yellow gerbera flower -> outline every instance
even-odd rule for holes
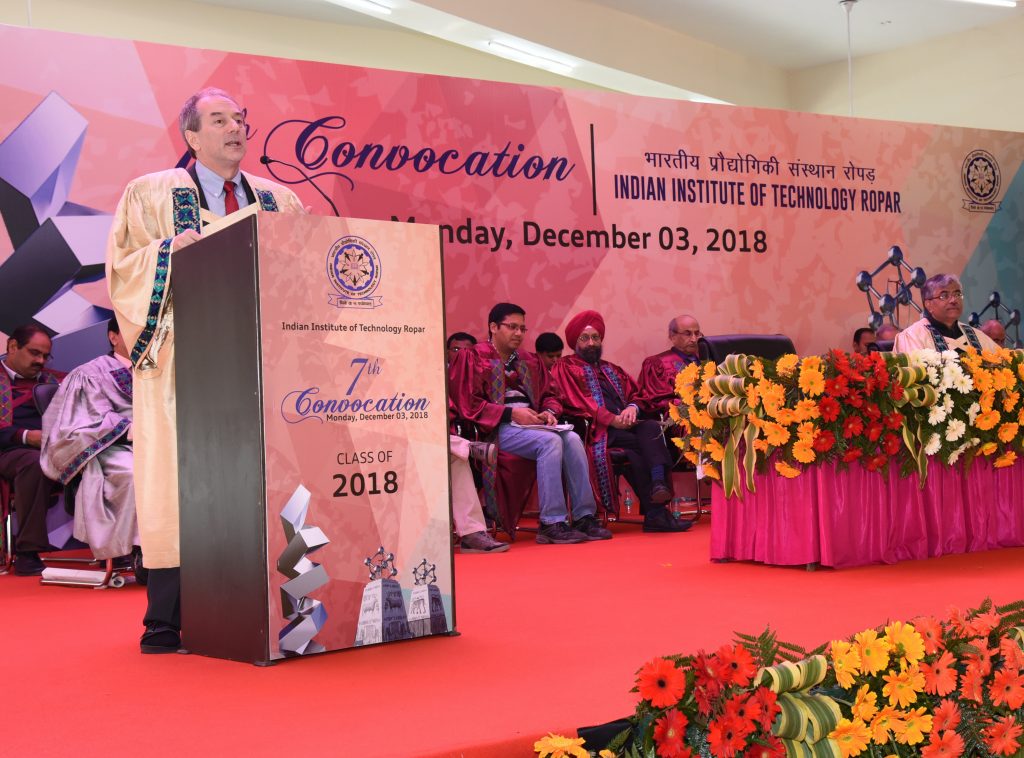
[[[715,462],[721,462],[724,457],[724,448],[720,442],[713,438],[709,438],[705,446],[705,450]]]
[[[915,664],[899,672],[891,671],[883,675],[883,680],[887,683],[883,686],[882,693],[888,700],[890,705],[905,708],[917,701],[918,693],[922,691],[925,683],[924,676]]]
[[[709,464],[705,461],[703,465],[703,473],[705,477],[712,479],[717,481],[720,480],[720,475],[718,471],[714,466]]]
[[[839,721],[837,727],[827,736],[838,744],[842,757],[847,758],[858,755],[866,750],[872,734],[866,724],[859,720],[851,721],[844,718]]]
[[[787,478],[794,478],[798,476],[802,473],[801,470],[790,465],[784,461],[775,461],[775,470],[781,475]]]
[[[688,449],[688,444],[686,440],[682,438],[678,437],[673,437],[672,440],[676,447],[684,451]]]
[[[769,444],[767,440],[762,438],[759,438],[754,441],[754,449],[765,454],[769,448]]]
[[[776,420],[781,424],[785,426],[791,425],[797,421],[796,414],[794,410],[787,408],[779,408],[774,415]]]
[[[718,370],[717,364],[712,361],[707,361],[703,367],[702,375],[704,380],[709,379],[717,374]]]
[[[914,745],[923,741],[925,734],[931,732],[933,717],[925,714],[925,708],[921,707],[905,713],[903,723],[894,728],[897,741],[902,744]]]
[[[842,688],[847,689],[853,686],[855,676],[860,673],[860,655],[852,643],[844,641],[833,641],[831,644],[830,653],[837,682]]]
[[[1003,401],[1003,411],[1009,413],[1015,408],[1020,398],[1020,393],[1016,391],[1009,391],[1004,394]]]
[[[903,660],[909,665],[919,662],[924,657],[924,644],[923,639],[913,626],[899,621],[895,621],[885,627],[885,639],[894,656]]]
[[[795,370],[799,362],[798,356],[794,354],[787,354],[779,358],[776,364],[776,370],[779,375],[785,377],[791,376]]]
[[[877,632],[873,629],[869,629],[854,635],[860,656],[862,671],[866,674],[873,675],[888,668],[890,646],[885,638],[879,638]]]
[[[710,429],[714,426],[714,421],[706,411],[691,408],[689,414],[691,422],[700,429]]]
[[[764,380],[764,367],[762,361],[759,359],[755,359],[751,366],[751,373],[753,377],[759,380]],[[1024,378],[1023,374],[1021,378]]]
[[[988,456],[995,452],[998,448],[997,443],[993,441],[989,441],[981,446],[980,451],[982,455]]]
[[[808,421],[800,424],[797,429],[797,435],[800,440],[808,442],[808,444],[812,443],[817,435],[818,429],[814,423]]]
[[[852,714],[865,722],[870,722],[878,712],[877,701],[877,694],[871,690],[869,684],[864,684],[858,690],[852,710]]]
[[[998,431],[998,436],[999,440],[1005,443],[1010,443],[1017,436],[1019,429],[1019,425],[1014,422],[1008,422],[1001,425]]]
[[[546,737],[534,742],[534,750],[539,754],[538,758],[589,758],[589,753],[583,746],[585,740],[581,738],[569,738],[549,733]]]
[[[824,390],[824,379],[823,374],[819,370],[812,368],[803,368],[802,366],[799,381],[799,387],[804,394],[811,397],[815,397],[821,395]]]
[[[803,358],[800,365],[801,367],[801,371],[808,370],[812,370],[820,372],[822,371],[822,360],[820,356],[816,355],[810,355]]]

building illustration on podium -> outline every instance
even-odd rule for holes
[[[411,593],[408,617],[409,628],[412,636],[417,637],[447,633],[448,629],[441,593],[436,584],[436,565],[428,563],[425,557],[412,571],[415,585]]]
[[[394,554],[386,551],[382,545],[374,555],[364,560],[364,564],[369,568],[370,581],[363,591],[355,642],[355,646],[360,646],[411,638],[401,586],[393,577],[397,576],[398,572],[394,565]]]

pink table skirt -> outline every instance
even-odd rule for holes
[[[1024,545],[1024,461],[996,471],[987,459],[975,461],[967,471],[962,462],[951,467],[930,463],[925,489],[920,489],[917,475],[902,479],[895,470],[883,476],[854,465],[843,471],[834,464],[813,467],[795,479],[787,479],[773,472],[755,476],[756,492],[743,492],[742,498],[725,498],[721,487],[713,487],[711,558],[753,561],[775,565],[819,564],[824,566],[843,567],[928,558],[941,555]]]

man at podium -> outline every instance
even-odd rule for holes
[[[264,211],[304,213],[302,204],[290,189],[239,170],[246,151],[246,129],[242,109],[234,98],[220,89],[206,88],[189,97],[179,114],[179,128],[195,163],[190,169],[173,169],[146,175],[129,182],[116,210],[107,252],[106,273],[110,296],[134,369],[134,461],[136,505],[145,566],[149,568],[148,602],[140,648],[143,653],[176,652],[181,646],[180,624],[179,521],[175,393],[172,254],[199,239],[203,225],[256,202]]]

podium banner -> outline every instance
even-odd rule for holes
[[[262,213],[258,214],[261,343],[263,390],[271,658],[297,655],[447,632],[453,629],[452,562],[450,542],[447,411],[443,365],[444,324],[440,246],[437,227]]]

